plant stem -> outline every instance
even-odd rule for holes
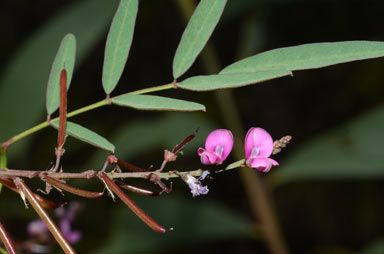
[[[45,171],[26,170],[8,169],[0,169],[0,177],[12,177],[35,178],[44,178],[44,176],[48,176],[52,178],[59,179],[88,179],[96,177],[97,172],[93,170],[89,170],[78,173],[70,173]],[[149,172],[133,172],[117,173],[113,172],[105,173],[111,178],[148,178],[151,174],[155,174],[164,179],[180,177],[172,172],[173,171],[159,173],[151,171]],[[196,177],[201,175],[203,171],[200,169],[196,170],[182,172],[184,173],[188,173]]]
[[[51,120],[43,122],[35,126],[16,135],[1,144],[2,149],[6,150],[10,145],[36,132],[49,126],[51,122],[59,120],[59,116]],[[175,88],[177,83],[173,82],[168,84],[147,88],[131,92],[126,93],[115,97],[114,98],[128,94],[137,94],[135,95],[143,94],[160,91]],[[92,110],[109,104],[108,100],[105,99],[100,101],[81,108],[73,111],[67,114],[67,118],[69,118]],[[4,168],[6,167],[1,167]]]
[[[144,94],[154,92],[170,89],[174,88],[176,87],[176,83],[172,82],[174,83],[171,83],[154,87],[148,88],[146,88],[139,90],[128,93],[129,94]]]
[[[49,171],[27,170],[20,170],[14,169],[0,168],[0,177],[13,177],[36,178],[43,178],[46,176],[57,179],[88,179],[96,177],[97,172],[93,170],[88,170],[78,173],[73,173],[55,172]],[[160,178],[165,179],[172,178],[176,178],[180,176],[172,171],[178,172],[177,170],[172,170],[168,172],[147,171],[141,172],[129,172],[119,173],[113,172],[105,173],[111,178],[148,178],[152,174],[156,174]],[[242,166],[244,162],[244,159],[237,161],[230,164],[225,168],[221,170],[214,172],[219,173],[225,171],[237,168]],[[201,168],[196,170],[186,171],[180,172],[189,174],[195,177],[200,177],[203,171]]]
[[[6,168],[7,166],[7,157],[6,150],[4,148],[0,147],[0,168]],[[0,182],[0,194],[2,189],[2,184]]]
[[[1,222],[0,223],[0,238],[2,241],[4,245],[8,252],[5,252],[5,249],[4,252],[0,251],[3,253],[16,254],[16,250],[12,241],[7,232],[3,226]],[[1,247],[0,250],[3,250]]]
[[[26,198],[40,217],[44,222],[49,230],[61,247],[63,251],[67,254],[76,254],[76,253],[72,247],[67,241],[64,237],[62,233],[58,228],[56,225],[39,203],[36,199],[34,195],[28,187],[23,181],[23,180],[17,177],[14,180],[14,182],[19,191],[22,198],[25,203],[25,198]]]

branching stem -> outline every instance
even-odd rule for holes
[[[49,126],[51,122],[58,121],[60,117],[56,117],[48,121],[48,120],[37,125],[14,136],[1,144],[1,147],[6,150],[10,145],[36,132]],[[71,112],[67,114],[67,118],[69,118],[95,109],[104,106],[109,105],[107,98],[100,101],[89,105]],[[114,98],[128,94],[144,94],[159,91],[171,89],[175,88],[173,82],[168,84],[163,85],[142,89],[127,93],[114,97]],[[109,99],[113,101],[113,98]]]

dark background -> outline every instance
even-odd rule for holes
[[[276,157],[281,166],[262,176],[273,196],[283,233],[292,253],[384,253],[383,236],[383,154],[382,143],[384,76],[382,58],[333,66],[322,69],[295,72],[293,78],[284,78],[242,88],[231,90],[245,131],[252,126],[260,126],[268,130],[275,139],[288,134],[293,136],[293,142]],[[87,33],[94,33],[93,38],[79,49],[80,59],[76,64],[68,99],[68,107],[70,111],[103,99],[105,95],[101,85],[101,76],[106,34],[118,1],[6,1],[1,2],[0,81],[0,135],[2,141],[45,120],[45,89],[50,67],[61,39],[67,32],[74,32],[80,44]],[[225,253],[268,253],[257,227],[257,219],[253,218],[241,181],[235,169],[215,176],[207,182],[210,192],[208,196],[192,198],[183,182],[174,180],[174,193],[156,198],[144,198],[129,194],[141,207],[162,224],[176,229],[164,235],[155,234],[118,201],[114,202],[106,196],[99,200],[88,200],[68,194],[64,197],[54,191],[49,197],[60,202],[78,201],[85,205],[72,227],[83,231],[83,238],[74,248],[80,253],[211,253],[216,250]],[[222,68],[247,56],[271,49],[309,43],[354,40],[383,40],[382,23],[383,1],[361,1],[229,0],[222,18],[209,41]],[[185,149],[184,155],[168,169],[193,170],[201,166],[194,151],[203,144],[206,134],[215,128],[226,128],[213,92],[199,93],[178,90],[160,92],[159,95],[195,101],[206,105],[207,113],[171,113],[135,111],[127,108],[104,107],[70,119],[89,128],[106,137],[116,145],[116,155],[143,167],[161,165],[163,149],[170,149],[200,126],[198,137]],[[124,73],[113,95],[171,82],[173,56],[185,26],[185,21],[176,1],[140,0],[133,44]],[[54,159],[56,130],[44,129],[9,148],[8,168],[45,170]],[[28,222],[37,218],[32,209],[26,210],[17,195],[3,188],[0,200],[1,221],[7,228],[15,241],[19,243],[28,239],[25,229]],[[75,172],[90,168],[100,168],[107,154],[73,139],[68,139],[63,160],[64,170]],[[191,76],[211,73],[199,59],[181,79]],[[62,17],[87,2],[91,3],[74,22]],[[324,143],[331,137],[336,142],[346,132],[350,133],[349,143],[334,147]],[[102,189],[101,185],[95,181],[74,181],[70,184],[90,189]],[[43,188],[41,182],[29,180],[31,188]],[[351,142],[360,153],[345,152]],[[138,182],[141,186],[156,187],[145,182]],[[355,140],[356,136],[367,143],[361,144]],[[369,121],[371,115],[380,115]]]

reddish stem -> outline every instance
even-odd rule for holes
[[[103,194],[103,192],[93,192],[85,190],[84,190],[68,185],[61,181],[54,178],[48,176],[44,176],[43,179],[44,180],[50,184],[51,184],[60,189],[64,190],[73,194],[87,198],[98,198],[102,196]]]
[[[1,222],[0,223],[0,238],[1,238],[3,242],[5,247],[7,250],[9,254],[16,254],[16,250],[11,239],[7,233]]]
[[[46,212],[40,205],[36,199],[31,191],[21,178],[17,177],[13,180],[16,186],[19,190],[21,196],[23,197],[23,195],[24,195],[44,222],[63,250],[66,254],[74,254],[76,253],[72,247],[66,240],[61,232]]]
[[[114,180],[114,181],[119,187],[141,195],[148,196],[157,196],[161,193],[145,189],[130,185],[127,184],[123,182],[118,180]]]
[[[200,128],[197,128],[194,133],[190,135],[186,138],[178,145],[171,151],[176,154],[178,152],[188,143],[195,137],[199,129]]]
[[[118,159],[117,160],[117,164],[118,166],[127,170],[128,170],[136,172],[147,172],[147,170],[136,166],[125,161]]]
[[[59,125],[58,142],[57,149],[59,150],[58,153],[62,150],[64,143],[65,137],[66,123],[67,103],[67,74],[65,69],[62,69],[60,76],[60,99],[59,120]]]
[[[100,172],[98,175],[100,179],[101,180],[106,184],[108,188],[120,198],[137,216],[153,230],[156,232],[163,233],[167,232],[167,230],[162,226],[155,221],[150,217],[129,198],[119,187],[116,183],[103,172]]]
[[[46,199],[39,195],[35,193],[33,193],[33,194],[36,199],[40,204],[43,208],[50,209],[52,210],[57,208],[61,206],[60,205],[52,201]],[[0,176],[0,183],[2,184],[11,190],[17,193],[19,193],[19,192],[13,181],[10,180],[6,178],[1,178]]]

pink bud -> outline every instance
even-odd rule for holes
[[[214,164],[218,165],[222,164],[225,159],[227,158],[231,151],[233,146],[233,136],[230,130],[222,129],[218,129],[211,132],[208,136],[205,143],[205,149],[200,147],[197,152],[201,159],[201,163],[207,165]]]
[[[245,139],[245,153],[246,163],[248,167],[255,168],[263,172],[267,172],[274,166],[279,166],[278,162],[268,157],[272,154],[273,148],[273,140],[268,132],[261,128],[257,128],[253,127],[248,132]]]

